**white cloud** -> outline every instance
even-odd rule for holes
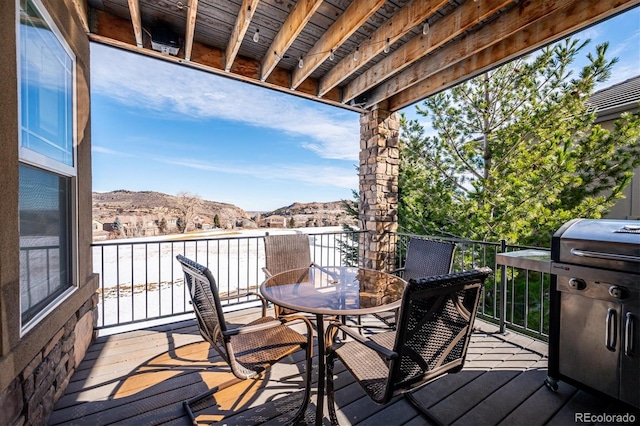
[[[133,155],[126,153],[122,151],[112,149],[101,146],[96,145],[92,145],[91,150],[95,153],[99,153],[103,154],[119,156],[124,157],[133,157]]]
[[[183,114],[185,118],[215,118],[237,121],[254,126],[281,131],[294,136],[311,140],[303,146],[313,151],[323,158],[357,160],[359,149],[359,118],[357,113],[319,104],[310,105],[309,101],[222,77],[218,77],[201,71],[122,51],[92,42],[92,90],[96,93],[113,99],[123,104],[140,107],[162,114],[177,113]]]
[[[258,166],[254,164],[248,165],[236,164],[238,165],[221,165],[200,161],[196,159],[165,159],[157,158],[156,161],[160,161],[168,164],[201,170],[221,173],[252,176],[262,180],[282,180],[283,178],[315,185],[330,186],[349,189],[358,187],[358,177],[355,169],[348,169],[337,167],[299,164],[300,165],[284,164],[271,164],[267,166]]]

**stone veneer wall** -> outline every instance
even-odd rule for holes
[[[54,404],[63,394],[72,376],[85,354],[91,342],[97,335],[96,327],[98,315],[97,304],[99,295],[95,293],[55,334],[5,390],[0,393],[0,425],[40,425],[45,424],[53,409]]]
[[[399,140],[399,114],[387,111],[384,105],[379,105],[370,112],[362,114],[360,118],[360,156],[359,160],[360,218],[362,229],[368,231],[360,236],[360,245],[361,267],[379,270],[389,270],[394,268],[396,236],[392,233],[397,231],[398,211]]]

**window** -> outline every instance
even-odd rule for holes
[[[20,298],[23,329],[34,323],[50,309],[75,285],[75,180],[76,176],[74,107],[75,91],[75,57],[39,0],[20,0],[18,46],[19,52],[20,147],[19,186],[20,247]]]

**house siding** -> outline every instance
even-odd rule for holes
[[[3,59],[0,63],[0,106],[3,112],[0,116],[0,169],[4,200],[0,205],[3,225],[0,229],[0,406],[5,407],[0,413],[0,424],[44,424],[51,411],[55,400],[60,396],[93,337],[96,312],[98,276],[94,274],[90,246],[92,237],[91,196],[91,173],[89,40],[77,15],[73,0],[41,0],[76,56],[76,68],[77,198],[77,233],[78,245],[77,262],[78,268],[77,289],[36,325],[22,336],[20,326],[20,283],[18,191],[18,136],[19,132],[16,36],[16,0],[0,2],[0,54]]]
[[[615,122],[623,113],[640,114],[640,74],[624,81],[600,90],[592,95],[589,102],[595,110],[597,115],[595,123],[608,130],[614,130]],[[618,200],[605,217],[609,219],[629,219],[640,220],[640,167],[636,167],[632,180],[623,192],[624,198]]]

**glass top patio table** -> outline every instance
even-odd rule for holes
[[[260,289],[261,293],[266,299],[279,306],[303,312],[326,315],[360,315],[394,309],[399,307],[406,281],[394,275],[378,271],[354,267],[313,267],[291,270],[272,276],[263,283]]]
[[[322,425],[324,400],[325,362],[324,315],[345,317],[352,315],[356,316],[396,309],[400,307],[402,296],[406,283],[402,278],[384,272],[354,267],[327,267],[313,266],[306,268],[289,270],[273,276],[264,281],[260,288],[261,294],[269,301],[279,306],[297,311],[315,314],[318,339],[318,392],[315,421],[316,425]]]

